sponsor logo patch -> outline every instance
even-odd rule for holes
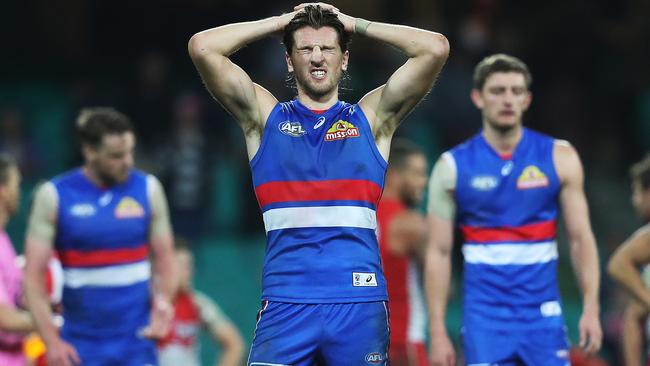
[[[381,353],[377,352],[373,352],[366,355],[365,360],[367,363],[372,364],[379,364],[383,362],[385,358],[384,357]]]
[[[517,188],[522,190],[525,189],[529,189],[545,187],[549,185],[549,181],[547,177],[538,167],[533,165],[529,165],[524,169],[522,173],[519,177],[517,181]]]
[[[359,129],[348,121],[339,120],[332,125],[326,132],[324,140],[327,141],[333,141],[356,137],[360,137]]]
[[[369,273],[353,272],[353,287],[377,287],[377,281],[375,273]]]
[[[119,219],[138,218],[144,217],[145,214],[144,209],[136,200],[130,197],[124,197],[118,204],[115,210],[115,217]]]
[[[286,121],[282,122],[278,125],[280,131],[284,134],[293,137],[299,137],[305,135],[306,131],[299,122]]]
[[[541,304],[540,309],[540,311],[543,317],[549,317],[558,316],[562,315],[562,310],[560,305],[558,301],[549,301]]]

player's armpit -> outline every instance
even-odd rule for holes
[[[55,188],[51,183],[47,182],[38,187],[34,197],[31,211],[29,216],[26,234],[27,237],[32,238],[39,242],[46,243],[52,243],[55,236],[55,223],[57,219],[58,199],[58,195]]]

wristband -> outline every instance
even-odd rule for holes
[[[368,27],[368,26],[372,23],[368,21],[360,18],[356,18],[355,25],[355,33],[357,33],[363,35],[365,34]]]

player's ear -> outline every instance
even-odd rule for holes
[[[87,144],[83,144],[82,147],[82,153],[86,161],[90,161],[94,160],[97,154],[97,153],[96,149]]]
[[[527,111],[532,101],[532,92],[528,91],[526,97],[524,101],[523,107],[523,111]]]
[[[345,71],[347,71],[349,58],[349,52],[347,49],[343,54],[342,66],[342,70]]]
[[[288,71],[288,72],[292,72],[294,71],[292,61],[289,54],[286,51],[285,53],[285,58],[287,63]]]
[[[470,93],[470,97],[475,106],[479,109],[482,109],[484,104],[483,101],[482,95],[480,90],[473,88]]]

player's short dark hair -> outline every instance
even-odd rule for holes
[[[287,53],[291,54],[294,44],[294,34],[296,30],[305,27],[310,27],[317,29],[324,27],[331,27],[335,29],[338,35],[338,39],[341,50],[344,52],[348,50],[350,41],[350,34],[346,32],[343,23],[339,20],[337,15],[331,10],[322,8],[320,5],[307,5],[302,12],[297,13],[284,29],[283,42],[285,46]]]
[[[11,155],[4,153],[0,153],[0,185],[5,186],[9,180],[10,170],[18,165],[15,160]]]
[[[129,118],[122,113],[112,108],[106,107],[95,107],[91,108],[85,108],[81,110],[77,118],[76,125],[78,137],[81,143],[95,148],[99,146],[102,142],[103,137],[110,134],[122,134],[128,132],[133,132],[133,127]]]
[[[420,155],[424,156],[426,155],[422,148],[416,144],[408,140],[401,138],[392,140],[389,158],[389,166],[391,169],[402,170],[407,166],[409,158],[414,155]]]
[[[646,190],[650,188],[650,153],[644,159],[632,165],[630,169],[630,175],[632,182],[636,182],[640,183],[642,188]]]
[[[518,58],[516,57],[504,54],[495,54],[484,58],[475,68],[473,78],[473,87],[478,90],[482,89],[487,79],[491,74],[499,72],[515,72],[520,73],[524,76],[527,88],[530,89],[532,82],[532,76],[526,64]]]

